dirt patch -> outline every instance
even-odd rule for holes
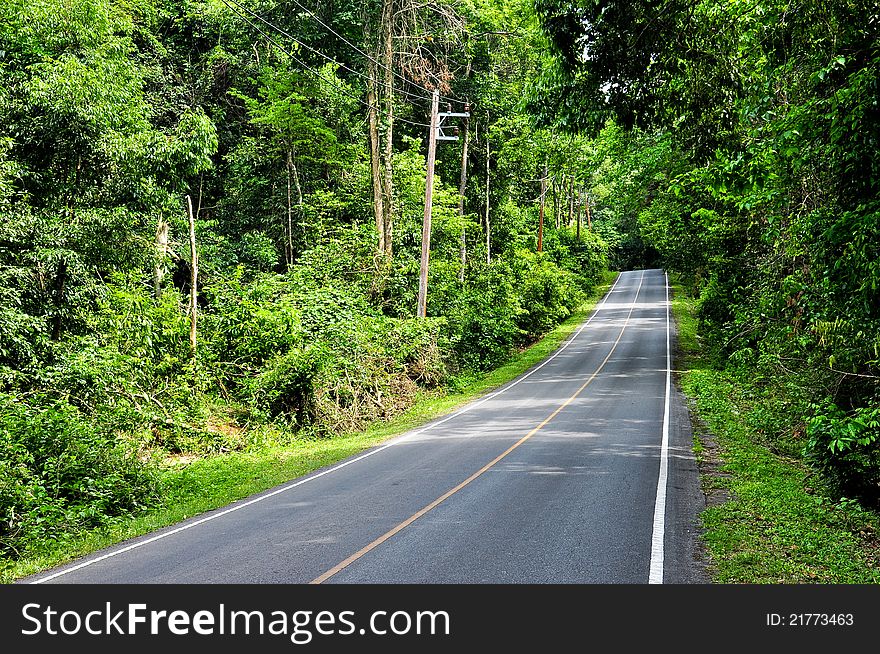
[[[161,465],[163,468],[174,469],[180,469],[186,467],[195,461],[201,458],[201,456],[194,454],[172,454],[165,456],[162,460]]]
[[[678,337],[678,324],[673,319],[672,357],[676,365],[673,371],[673,380],[677,389],[684,399],[694,439],[700,444],[701,451],[695,454],[700,478],[701,488],[704,495],[707,508],[725,503],[731,499],[730,492],[720,480],[731,476],[721,468],[724,463],[720,456],[720,448],[714,435],[706,424],[698,415],[694,399],[687,396],[682,389],[682,374],[687,371],[679,368],[678,364],[687,360],[687,354],[682,347]],[[675,294],[670,293],[670,302]]]
[[[225,419],[221,416],[211,415],[206,422],[206,428],[209,432],[222,435],[228,438],[237,439],[241,437],[244,432],[243,428],[229,419]]]
[[[720,455],[720,448],[714,435],[703,420],[697,415],[692,398],[686,398],[687,405],[694,437],[698,440],[702,449],[697,456],[697,460],[702,490],[705,497],[707,508],[725,503],[731,499],[730,491],[718,481],[730,477],[730,474],[722,469],[724,462]]]
[[[866,556],[866,562],[867,566],[873,569],[880,569],[880,538],[872,529],[868,528],[859,531],[859,535],[863,540],[863,550]]]

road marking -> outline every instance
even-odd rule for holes
[[[670,311],[668,274],[664,273],[666,286],[666,373],[665,398],[660,459],[660,465],[655,504],[653,523],[652,546],[648,584],[663,584],[664,560],[665,514],[668,479],[668,461],[671,377],[670,326]]]
[[[643,270],[638,287],[627,317],[619,334],[606,357],[590,377],[567,399],[539,424],[528,433],[506,450],[466,479],[390,530],[318,577],[311,581],[310,584],[320,584],[331,578],[356,561],[404,529],[474,481],[506,457],[546,425],[578,396],[598,375],[612,356],[624,333],[636,305],[644,276]]]
[[[30,582],[30,584],[40,584],[90,566],[102,561],[139,548],[227,515],[327,475],[379,453],[391,447],[423,433],[476,408],[513,388],[549,363],[558,356],[573,342],[593,320],[615,290],[623,274],[619,274],[608,292],[589,318],[559,349],[541,363],[509,384],[477,401],[470,403],[459,411],[416,430],[395,438],[386,444],[371,450],[362,455],[307,477],[226,509],[161,533],[154,536],[84,561]]]

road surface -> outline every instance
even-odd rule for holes
[[[699,561],[697,516],[702,503],[687,414],[672,380],[675,334],[669,311],[667,278],[662,270],[623,272],[586,323],[552,356],[520,377],[458,411],[368,451],[290,483],[23,580],[32,583],[506,583],[696,583],[705,581]]]

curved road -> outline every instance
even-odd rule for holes
[[[345,461],[285,485],[23,580],[35,583],[693,583],[705,581],[699,560],[697,517],[702,502],[686,411],[671,379],[674,333],[669,311],[667,280],[662,270],[623,272],[587,322],[550,358],[507,385],[452,414]]]

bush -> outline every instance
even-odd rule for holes
[[[581,287],[583,281],[577,279],[573,273],[564,270],[543,256],[527,252],[519,252],[514,260],[516,278],[518,282],[517,286],[523,311],[517,319],[517,323],[529,340],[534,340],[570,316],[583,298]]]
[[[522,311],[517,298],[513,294],[509,285],[497,287],[493,293],[467,293],[462,296],[466,304],[460,315],[454,321],[456,328],[452,338],[455,353],[461,366],[466,369],[479,370],[489,370],[505,362],[515,347],[524,342],[526,333],[517,325],[516,316]]]
[[[486,371],[504,363],[516,349],[533,342],[571,315],[584,298],[584,292],[592,286],[591,281],[559,266],[546,255],[523,250],[493,261],[490,265],[475,266],[470,277],[464,285],[448,281],[435,290],[434,306],[447,317],[445,333],[451,347],[456,367],[463,370]]]
[[[839,494],[860,499],[875,505],[880,504],[880,406],[862,407],[848,414],[827,399],[822,405],[813,405],[813,415],[808,424],[807,434],[809,439],[804,453],[829,479]]]
[[[314,417],[314,380],[320,370],[326,354],[320,347],[309,346],[304,348],[295,348],[281,354],[268,361],[258,374],[247,382],[252,405],[264,411],[271,417],[288,417],[296,426],[310,423]]]
[[[231,278],[218,283],[210,294],[210,307],[203,322],[207,357],[215,364],[214,371],[235,400],[250,408],[256,420],[280,421],[295,429],[308,428],[322,434],[360,428],[372,420],[389,417],[410,406],[419,387],[436,387],[447,377],[438,340],[443,320],[388,317],[367,302],[363,290],[354,285],[327,282],[325,270],[333,267],[338,251],[327,247],[323,260],[318,248],[285,274],[260,274],[245,282],[241,269]]]
[[[202,331],[206,344],[206,355],[213,361],[249,366],[258,365],[282,352],[301,344],[303,336],[301,315],[289,285],[283,275],[261,274],[248,283],[243,280],[243,268],[238,268],[232,277],[218,281],[209,291],[209,310],[202,317]]]
[[[9,395],[1,395],[0,400],[0,556],[13,557],[44,540],[102,525],[114,517],[135,513],[152,504],[157,498],[157,480],[153,466],[136,458],[132,450],[114,435],[100,430],[74,407],[62,401],[47,401],[43,404],[27,404]]]

